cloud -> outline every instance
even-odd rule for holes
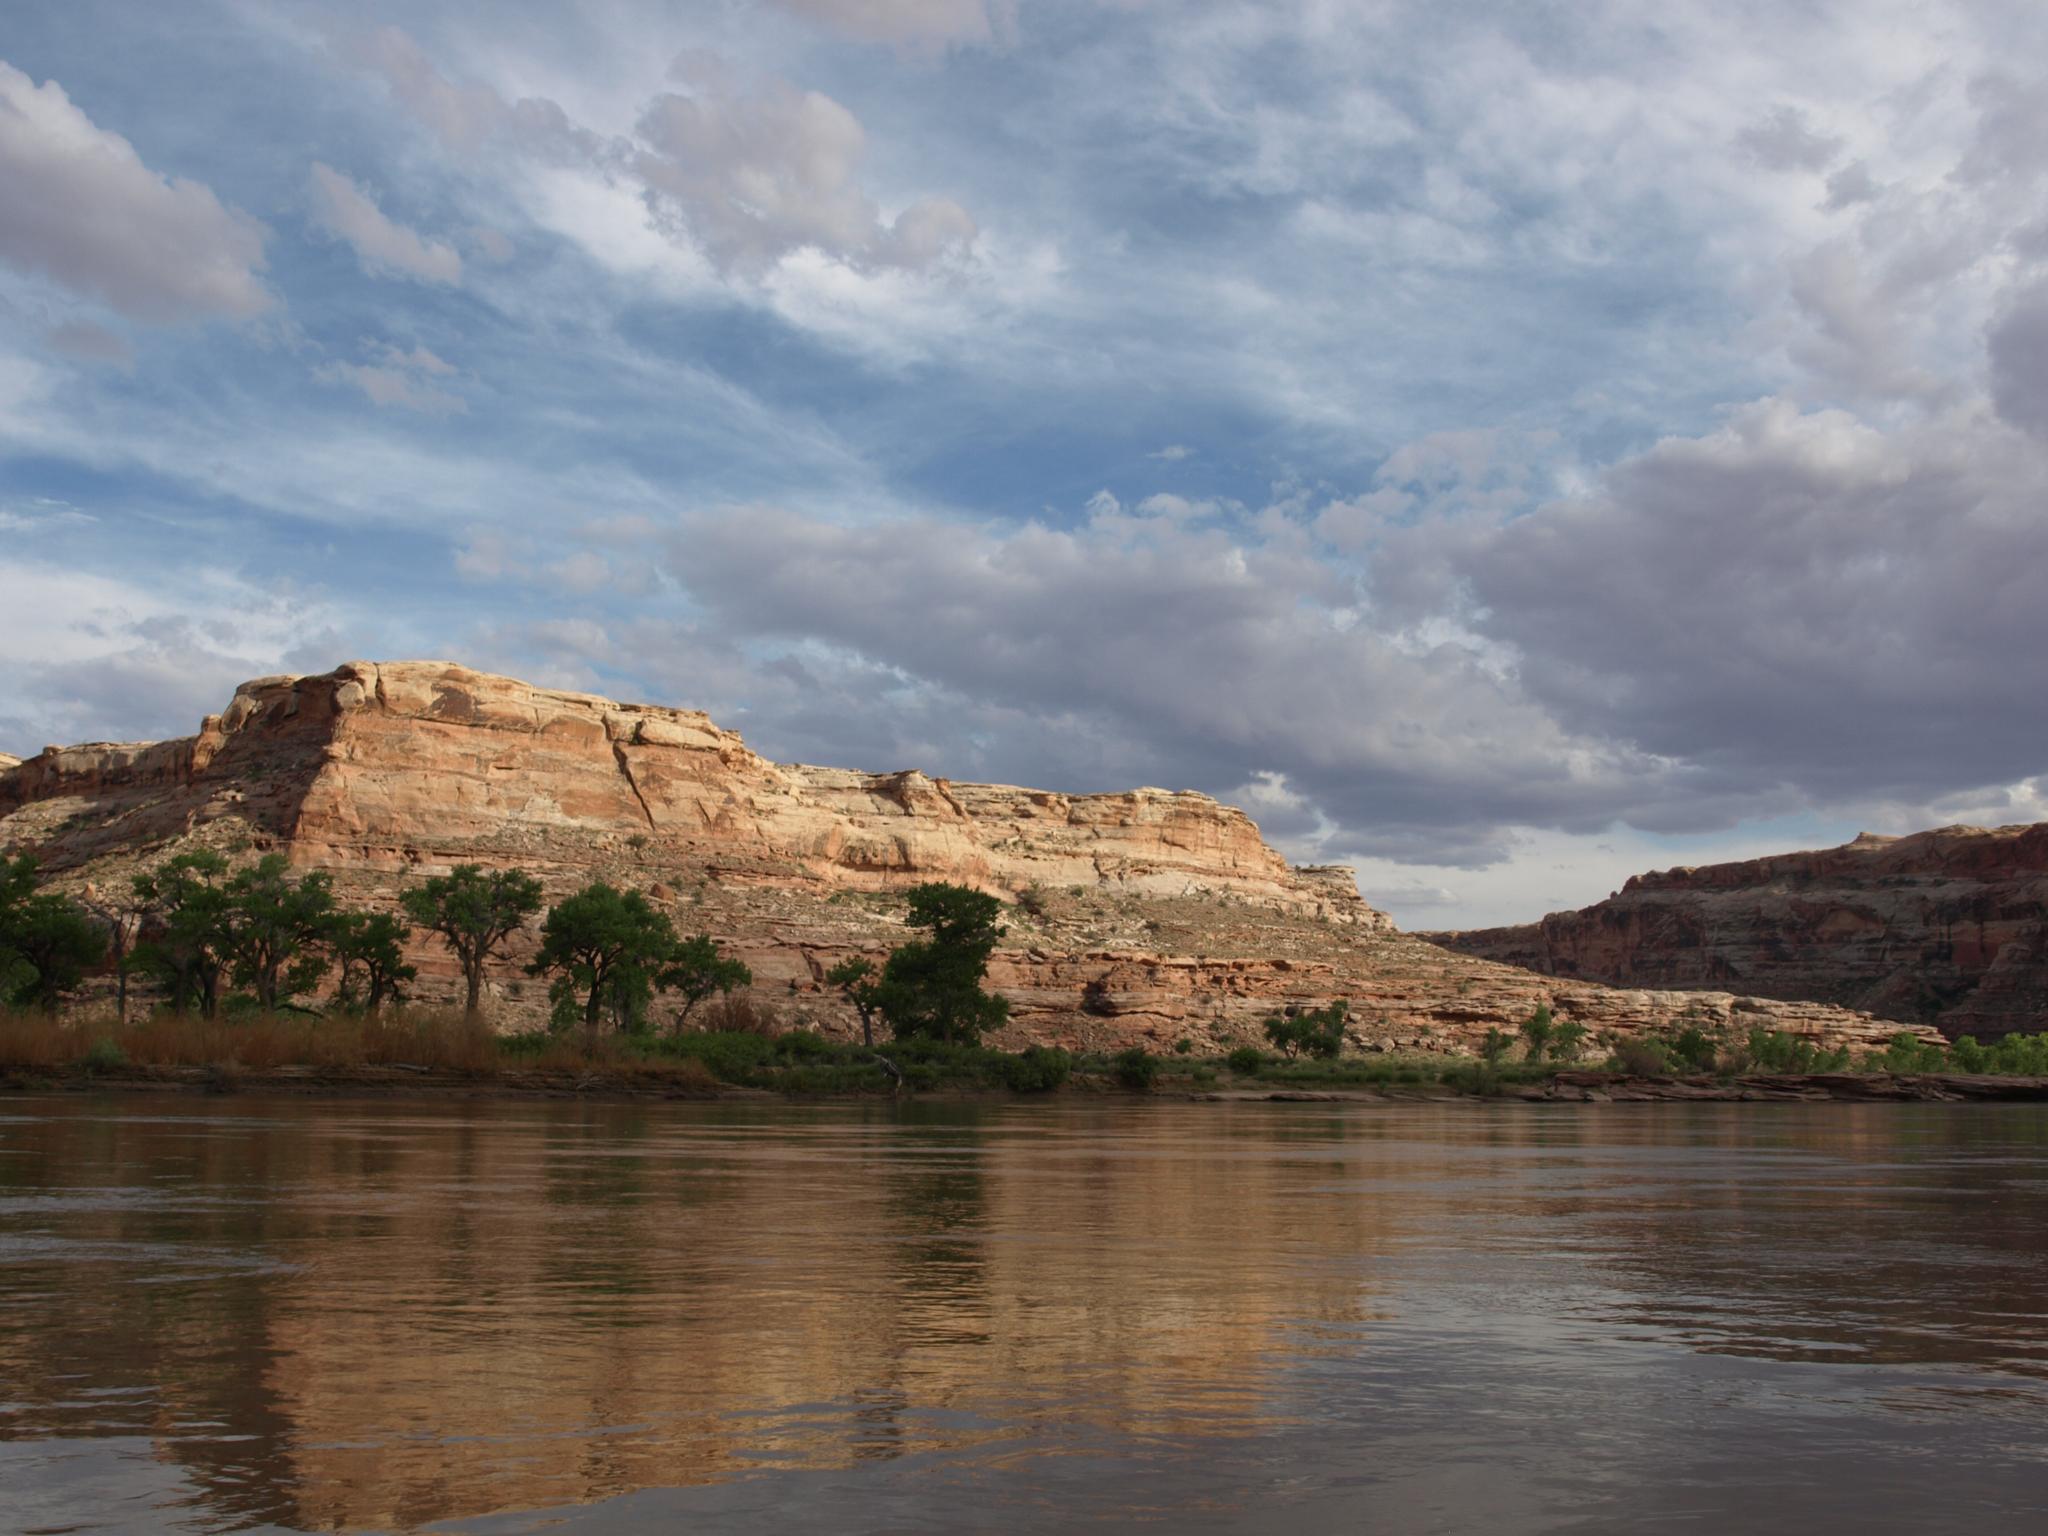
[[[1841,138],[1815,131],[1805,113],[1792,106],[1780,106],[1765,118],[1743,129],[1737,136],[1737,144],[1757,165],[1772,171],[1817,173],[1825,170],[1838,159],[1846,144]]]
[[[323,163],[315,162],[309,175],[314,219],[320,226],[349,243],[366,272],[375,275],[395,275],[429,283],[456,284],[462,279],[462,259],[452,246],[425,239],[414,230],[390,220],[357,183]]]
[[[430,378],[449,377],[458,372],[453,366],[422,346],[406,351],[386,342],[366,343],[369,361],[358,363],[336,362],[325,364],[315,370],[315,376],[329,383],[353,383],[373,404],[431,415],[465,414],[469,407],[462,397],[427,383]]]
[[[654,214],[700,244],[721,268],[760,272],[788,254],[808,247],[857,263],[923,269],[967,248],[978,231],[967,211],[946,198],[924,198],[885,222],[858,179],[867,139],[858,118],[831,97],[772,78],[750,91],[734,91],[719,68],[692,65],[693,93],[661,93],[644,107],[636,127],[640,147],[629,162],[646,187]]]
[[[1273,773],[1344,827],[1343,847],[1400,847],[1444,863],[1486,857],[1494,835],[1481,805],[1497,820],[1605,815],[1646,790],[1635,782],[1654,771],[1627,748],[1569,736],[1471,655],[1449,645],[1411,646],[1359,622],[1360,594],[1351,583],[1295,550],[1168,518],[1131,518],[1102,503],[1080,527],[973,528],[913,518],[845,528],[780,507],[693,516],[669,546],[665,568],[723,631],[742,641],[819,641],[903,678],[907,687],[1006,709],[1020,726],[1003,746],[1045,763],[1052,721],[1079,721],[1087,747],[1054,782],[1068,786],[1103,761],[1102,742],[1126,775],[1221,793]]]
[[[72,318],[55,326],[45,334],[45,341],[51,348],[68,356],[86,361],[111,364],[126,371],[132,371],[135,359],[133,346],[126,337],[94,322]]]
[[[308,644],[321,656],[336,649],[337,609],[314,594],[251,582],[215,568],[188,567],[148,584],[52,564],[0,557],[0,605],[15,621],[8,666],[0,680],[0,728],[9,732],[4,748],[25,756],[48,744],[161,738],[193,733],[203,714],[220,710],[241,680],[306,666]]]
[[[1718,432],[1668,439],[1608,470],[1590,491],[1500,523],[1432,522],[1382,540],[1374,586],[1388,603],[1452,604],[1474,632],[1512,648],[1521,689],[1572,734],[1636,747],[1696,771],[1689,796],[1676,776],[1661,795],[1629,808],[1638,825],[1702,826],[1728,814],[1728,801],[1805,805],[1877,797],[1919,799],[2024,777],[2048,759],[2048,735],[2029,670],[2008,660],[2048,654],[2048,547],[2037,502],[2048,456],[1975,405],[1925,422],[1880,429],[1848,413],[1768,399],[1735,411]],[[1426,575],[1431,569],[1455,573],[1455,588]]]
[[[1172,444],[1148,454],[1148,458],[1170,462],[1179,462],[1190,458],[1194,452],[1193,448],[1180,444]]]
[[[134,320],[159,324],[221,316],[240,319],[262,313],[276,302],[258,275],[264,268],[265,227],[239,210],[224,205],[210,188],[193,180],[165,177],[147,167],[126,138],[97,127],[53,79],[38,88],[28,75],[0,61],[0,209],[0,260],[108,305]]]
[[[1988,341],[1992,392],[1998,411],[2006,421],[2048,441],[2048,277],[2009,295],[1990,331]]]
[[[986,44],[1008,36],[1014,31],[1014,7],[997,0],[845,0],[773,0],[784,9],[829,26],[854,38],[900,45]]]

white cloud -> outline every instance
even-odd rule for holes
[[[432,378],[446,378],[457,374],[455,367],[421,345],[407,351],[387,342],[366,342],[367,363],[332,362],[315,369],[315,376],[327,382],[354,384],[373,404],[431,415],[466,414],[467,402],[460,396],[426,382]]]
[[[23,72],[0,61],[0,211],[0,260],[108,305],[135,321],[167,323],[214,316],[249,317],[269,309],[276,300],[263,284],[265,227],[246,214],[224,205],[209,187],[188,179],[163,176],[146,166],[126,138],[97,127],[53,79],[39,87]]]
[[[748,91],[734,90],[719,67],[693,68],[691,94],[663,93],[645,106],[636,129],[641,146],[631,157],[632,169],[648,189],[655,214],[673,220],[679,233],[701,245],[719,267],[759,273],[794,251],[811,247],[839,259],[880,266],[924,269],[970,246],[978,230],[968,212],[944,197],[923,199],[886,221],[859,181],[867,134],[854,114],[829,96],[773,78]]]
[[[431,283],[454,284],[462,279],[462,259],[451,245],[426,239],[413,230],[388,218],[366,191],[348,177],[317,161],[309,174],[314,221],[347,242],[354,250],[365,271],[375,275],[394,275]]]

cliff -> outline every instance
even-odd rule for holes
[[[1608,901],[1518,927],[1428,935],[1445,947],[1555,975],[1622,985],[1714,988],[1852,1007],[1904,1023],[1935,1025],[1951,1037],[1968,1034],[1983,1038],[2048,1028],[2048,824],[1990,829],[1955,826],[1895,838],[1864,835],[1838,848],[1636,876]]]
[[[1096,1047],[1190,1039],[1207,1048],[1250,1037],[1275,1009],[1349,999],[1363,1044],[1465,1049],[1492,1027],[1514,1029],[1540,1000],[1595,1029],[1626,1033],[1699,1016],[1790,1029],[1829,1041],[1880,1041],[1888,1029],[1843,1009],[1556,982],[1409,939],[1360,899],[1348,869],[1291,868],[1242,812],[1199,794],[1151,789],[1084,795],[768,762],[702,714],[546,689],[444,663],[351,663],[325,675],[251,681],[190,739],[52,748],[0,773],[0,847],[34,852],[61,883],[112,887],[186,846],[216,846],[243,856],[280,849],[300,868],[330,870],[346,903],[388,908],[405,882],[465,862],[529,869],[558,897],[596,877],[648,889],[686,932],[710,931],[754,968],[757,994],[819,1028],[849,1030],[853,1020],[821,979],[846,954],[880,954],[904,938],[899,891],[925,879],[965,883],[1017,902],[990,980],[1013,1000],[1012,1038]],[[513,964],[501,970],[495,999],[503,1018],[531,1023],[543,1012],[544,991]],[[451,997],[454,971],[436,944],[416,945],[423,999]]]

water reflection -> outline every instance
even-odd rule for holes
[[[1979,1491],[2033,1478],[2048,1411],[2048,1118],[2030,1110],[1818,1106],[1480,1107],[1346,1110],[1329,1106],[757,1107],[103,1103],[0,1102],[0,1485],[30,1490],[46,1523],[95,1528],[397,1528],[568,1504],[644,1512],[639,1491],[719,1484],[690,1509],[746,1529],[737,1489],[778,1488],[762,1520],[840,1523],[848,1496],[914,1505],[965,1476],[988,1524],[1044,1525],[1050,1490],[1079,1477],[1104,1518],[1355,1524],[1363,1491],[1401,1487],[1413,1524],[1482,1518],[1532,1531],[1644,1494],[1646,1467],[1673,1518],[1701,1511],[1682,1490],[1722,1488],[1715,1458],[1755,1459],[1792,1427],[1815,1456],[1868,1457],[1946,1426],[1990,1463],[1967,1469]],[[1773,1507],[1793,1510],[1811,1459]]]

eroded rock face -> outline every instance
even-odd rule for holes
[[[2048,824],[1987,829],[1957,826],[1896,838],[1865,835],[1839,848],[1637,876],[1610,900],[1520,927],[1429,935],[1444,946],[1555,975],[1623,985],[1715,988],[1850,1006],[1890,1019],[1984,1037],[2048,1028]]]
[[[826,970],[850,953],[880,955],[904,938],[899,891],[927,879],[969,884],[1017,903],[990,978],[1014,1003],[1009,1041],[1221,1046],[1253,1038],[1275,1009],[1349,999],[1361,1044],[1463,1050],[1491,1028],[1515,1029],[1540,1000],[1596,1029],[1627,1033],[1713,1012],[1838,1042],[1875,1043],[1890,1029],[1848,1011],[1566,984],[1408,939],[1359,898],[1349,870],[1290,868],[1242,812],[1195,793],[1149,789],[1091,796],[768,762],[702,714],[546,689],[444,663],[350,663],[324,676],[251,681],[191,739],[54,748],[0,772],[0,846],[34,851],[62,882],[110,887],[188,846],[217,846],[245,856],[282,849],[296,866],[331,871],[345,903],[390,908],[405,882],[467,862],[529,869],[556,898],[597,877],[647,889],[687,932],[711,932],[754,968],[756,994],[800,1021],[840,1033],[855,1029],[852,1013],[821,985]],[[495,979],[496,1005],[507,1022],[534,1022],[544,1011],[544,987],[519,975],[532,936]],[[416,945],[423,1001],[453,999],[456,973],[438,945]]]

